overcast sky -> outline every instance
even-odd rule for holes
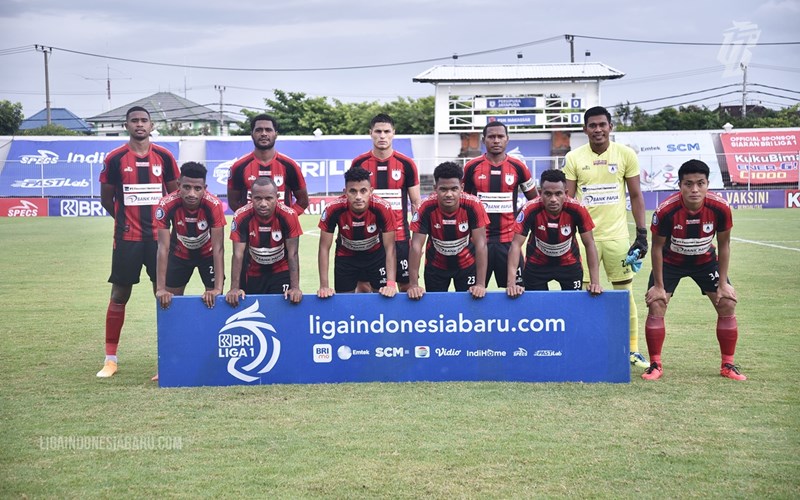
[[[622,101],[637,102],[742,83],[742,72],[734,69],[729,76],[719,57],[720,46],[664,45],[607,41],[584,38],[592,37],[679,42],[722,43],[736,23],[749,23],[751,32],[758,31],[758,43],[800,42],[800,0],[728,1],[674,0],[666,2],[621,1],[449,0],[398,0],[390,1],[326,0],[250,1],[169,0],[132,2],[69,0],[0,0],[0,98],[23,103],[25,117],[45,108],[44,57],[33,49],[35,43],[53,48],[49,68],[52,107],[66,107],[79,116],[88,117],[110,109],[106,94],[107,73],[111,79],[113,108],[160,91],[170,91],[217,110],[220,97],[214,86],[225,85],[226,112],[261,108],[273,88],[338,98],[345,101],[392,100],[398,96],[421,97],[434,94],[432,84],[413,83],[411,79],[436,64],[452,64],[451,56],[556,38],[552,41],[457,60],[464,64],[516,64],[518,52],[522,63],[569,62],[569,46],[562,35],[575,34],[575,61],[600,61],[627,74],[624,78],[601,85],[601,100],[609,108]],[[775,95],[749,94],[748,103],[761,102],[772,108],[789,106],[800,100],[800,45],[752,47],[747,82],[794,91],[749,87]],[[277,68],[292,69],[376,65],[442,58],[446,59],[374,69],[253,72],[165,67],[76,54],[66,50],[159,63],[236,68]],[[729,87],[705,93],[640,104],[647,110],[741,89]],[[701,100],[704,105],[741,104],[741,93]],[[736,68],[741,57],[737,52],[730,63]]]

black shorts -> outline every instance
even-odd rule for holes
[[[242,289],[248,294],[282,294],[288,290],[290,286],[290,279],[289,270],[268,275],[256,276],[248,276],[247,281]]]
[[[155,283],[156,279],[156,262],[158,245],[156,241],[146,241],[140,242],[121,240],[115,240],[112,255],[112,269],[108,282],[119,285],[133,285],[140,282],[141,269],[144,265],[150,280]]]
[[[397,262],[396,267],[396,283],[409,284],[409,266],[408,262],[409,252],[409,240],[395,241],[396,253],[396,258]]]
[[[495,281],[498,287],[507,288],[507,275],[508,255],[511,243],[504,243],[496,242],[494,243],[487,243],[487,252],[488,256],[487,263],[487,270],[485,283],[488,286],[491,275],[494,273]],[[521,271],[523,262],[523,258],[521,254],[520,259],[517,267],[516,284],[521,285],[523,284]]]
[[[456,291],[468,291],[469,287],[475,285],[476,281],[476,267],[474,264],[466,269],[448,270],[444,270],[428,265],[425,266],[424,273],[425,289],[429,292],[444,292],[448,291],[452,279]]]
[[[206,289],[210,290],[214,289],[215,280],[213,260],[213,256],[189,260],[180,258],[170,253],[168,260],[166,279],[166,286],[169,288],[181,288],[186,286],[190,279],[195,268],[197,268]]]
[[[334,288],[337,293],[342,293],[353,292],[356,288],[358,282],[369,282],[375,291],[386,285],[385,252],[382,247],[374,253],[354,256],[336,256],[334,267]]]
[[[711,293],[716,293],[719,282],[719,267],[717,259],[713,261],[698,267],[681,267],[673,265],[667,263],[663,263],[663,274],[664,288],[667,293],[673,294],[681,279],[685,277],[690,277],[699,287],[702,294]],[[648,284],[648,289],[654,285],[654,278],[651,272]]]
[[[535,265],[527,263],[523,272],[523,280],[525,289],[530,291],[543,290],[548,290],[548,283],[554,280],[558,282],[562,290],[582,290],[583,270],[581,264],[577,263],[567,266],[547,266]]]

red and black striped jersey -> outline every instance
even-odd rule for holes
[[[191,260],[213,256],[210,228],[220,228],[225,226],[226,222],[224,211],[221,201],[211,193],[206,192],[197,209],[189,210],[184,207],[179,191],[175,191],[162,199],[156,211],[156,229],[171,229],[170,248],[170,253],[181,259]]]
[[[380,197],[389,202],[395,214],[397,224],[396,241],[404,241],[410,238],[408,220],[408,189],[419,184],[418,168],[412,159],[396,151],[388,158],[384,160],[378,158],[370,151],[358,156],[352,162],[350,167],[359,166],[371,173],[370,182],[374,190],[373,194]]]
[[[526,249],[526,265],[551,266],[569,266],[580,262],[580,252],[576,239],[577,234],[588,232],[594,228],[594,224],[588,212],[576,199],[566,198],[559,215],[554,217],[548,213],[541,198],[537,197],[524,205],[517,216],[515,224],[515,233],[526,236],[530,233]]]
[[[148,153],[140,157],[130,149],[130,145],[126,144],[113,150],[105,157],[104,166],[99,177],[100,184],[109,184],[114,186],[115,222],[114,237],[118,239],[129,241],[145,241],[158,239],[155,227],[155,208],[167,193],[166,183],[178,179],[180,174],[175,160],[169,150],[151,143]]]
[[[721,197],[711,192],[707,193],[700,209],[692,213],[684,206],[680,191],[666,199],[657,209],[653,215],[651,229],[653,233],[666,238],[663,253],[663,262],[682,267],[699,266],[716,260],[715,248],[712,242],[715,233],[729,231],[733,226],[731,209],[727,202]]]
[[[477,197],[462,193],[460,203],[455,212],[451,214],[446,214],[438,207],[438,196],[434,193],[423,202],[419,210],[412,219],[411,229],[414,233],[427,234],[426,264],[445,270],[464,269],[471,266],[476,262],[470,247],[471,230],[484,227],[490,222],[483,206]]]
[[[231,166],[228,181],[228,188],[239,191],[243,193],[242,202],[247,202],[250,198],[250,189],[257,178],[261,176],[270,176],[277,186],[279,200],[288,206],[292,206],[294,202],[290,193],[306,189],[306,183],[299,165],[292,159],[280,153],[276,153],[275,157],[265,164],[255,157],[254,151],[238,160]],[[286,195],[288,189],[289,196]]]
[[[362,213],[358,214],[349,209],[348,202],[346,196],[341,196],[328,205],[322,213],[318,227],[323,231],[333,234],[338,226],[339,230],[336,243],[336,256],[354,256],[366,253],[372,253],[382,248],[382,234],[396,229],[395,215],[387,201],[373,195],[370,199],[366,210]]]
[[[257,215],[251,202],[236,211],[231,227],[231,238],[232,242],[247,243],[246,250],[249,254],[247,276],[264,276],[288,270],[288,260],[285,247],[285,240],[291,238],[297,238],[303,234],[297,214],[294,210],[278,202],[272,216],[266,220]]]
[[[535,181],[531,176],[529,169],[522,161],[507,155],[504,161],[499,164],[492,163],[485,154],[470,161],[465,165],[464,176],[464,192],[477,196],[483,203],[489,217],[490,223],[487,227],[487,241],[505,243],[513,241],[518,194],[520,190],[525,194],[535,189]]]

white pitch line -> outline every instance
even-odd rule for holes
[[[795,248],[778,245],[745,239],[733,237],[731,237],[731,241],[732,240],[739,242],[747,243],[780,249],[793,251],[800,252],[800,248]]]
[[[304,235],[308,235],[312,236],[319,237],[319,234],[320,230],[318,229],[311,229],[313,230],[306,231],[305,230]]]

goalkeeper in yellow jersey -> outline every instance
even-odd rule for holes
[[[567,180],[567,194],[580,200],[589,212],[595,224],[594,237],[599,259],[614,290],[627,290],[631,292],[634,269],[638,270],[637,263],[630,263],[645,256],[648,249],[644,202],[640,187],[640,173],[637,155],[631,148],[611,141],[609,137],[613,127],[610,114],[605,108],[598,106],[585,111],[583,132],[589,137],[589,143],[567,153],[564,170]],[[630,363],[638,367],[646,368],[650,365],[638,349],[638,314],[633,295],[629,292],[630,308]],[[626,189],[629,196],[636,228],[636,237],[634,243],[630,245],[626,206]],[[584,281],[590,275],[584,270]],[[587,261],[583,258],[584,268]]]

